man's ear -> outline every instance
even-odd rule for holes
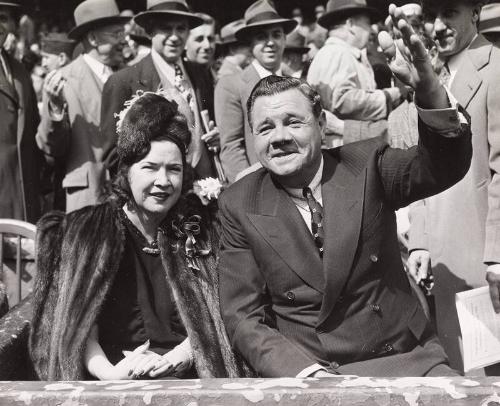
[[[86,38],[89,44],[93,47],[97,47],[98,45],[97,37],[94,31],[91,31],[86,34]]]
[[[60,52],[58,56],[58,63],[59,67],[63,67],[64,66],[69,62],[69,58],[67,54],[63,52]]]
[[[320,128],[322,134],[322,138],[325,136],[326,132],[327,121],[325,112],[326,111],[322,110],[318,119],[318,124]]]
[[[472,11],[472,19],[475,24],[477,24],[479,21],[481,11],[483,4],[479,4],[475,6],[474,7]]]

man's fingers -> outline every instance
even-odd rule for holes
[[[390,35],[386,31],[382,31],[378,34],[378,38],[379,44],[382,50],[389,61],[391,61],[395,58],[396,54],[396,47],[394,42]]]
[[[424,258],[421,257],[419,263],[418,271],[417,276],[417,283],[421,281],[419,280],[425,279],[427,278],[429,267],[429,261],[428,261]]]
[[[417,262],[414,257],[410,255],[407,262],[408,270],[409,273],[412,277],[417,283],[419,282],[418,277],[418,266]]]

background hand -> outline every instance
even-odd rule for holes
[[[218,129],[215,125],[214,121],[210,120],[208,124],[208,132],[204,134],[201,136],[201,140],[205,142],[206,143],[209,150],[214,152],[217,153],[220,149],[220,134]]]
[[[429,251],[425,250],[413,250],[409,255],[407,263],[408,267],[408,271],[417,284],[423,279],[427,279],[431,266],[431,262],[430,255]]]
[[[65,84],[66,80],[62,75],[59,69],[51,72],[47,75],[45,80],[43,89],[47,94],[49,98],[49,102],[51,106],[55,113],[61,113],[64,108],[64,103],[63,88]]]
[[[489,285],[490,296],[494,309],[496,313],[500,313],[500,264],[493,264],[488,266],[486,279]]]

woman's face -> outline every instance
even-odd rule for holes
[[[170,141],[163,140],[161,141],[152,141],[149,153],[141,160],[133,164],[129,169],[128,178],[134,200],[139,211],[141,211],[149,217],[154,217],[159,221],[161,221],[178,200],[181,194],[183,179],[183,168],[182,155],[177,145]]]

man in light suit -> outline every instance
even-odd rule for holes
[[[434,292],[437,327],[439,336],[454,368],[461,370],[463,366],[459,342],[460,332],[455,304],[455,293],[486,285],[486,276],[490,285],[492,301],[496,311],[500,311],[499,290],[500,284],[500,84],[498,73],[500,66],[500,50],[487,41],[477,30],[482,1],[477,0],[441,1],[423,1],[424,14],[435,19],[434,34],[438,51],[445,64],[441,75],[453,95],[471,116],[473,139],[473,156],[470,170],[462,181],[445,192],[427,199],[411,209],[410,247],[412,251],[409,260],[410,270],[419,279],[425,276],[431,261],[435,280]]]
[[[245,25],[235,32],[236,39],[249,43],[254,59],[252,63],[245,68],[243,72],[225,76],[220,78],[215,89],[215,113],[221,136],[221,161],[227,177],[230,182],[234,182],[237,174],[257,162],[257,158],[254,150],[252,136],[248,123],[246,112],[246,102],[253,88],[260,79],[270,75],[282,75],[281,64],[285,47],[286,37],[298,24],[295,20],[282,18],[268,0],[258,0],[247,9],[244,16]]]
[[[291,376],[327,376],[333,373],[373,376],[427,376],[451,375],[444,352],[411,289],[401,261],[396,233],[394,210],[420,198],[440,192],[458,181],[467,172],[472,154],[470,128],[467,123],[461,124],[456,106],[451,108],[447,94],[433,71],[422,43],[417,41],[409,45],[414,58],[415,75],[410,62],[400,60],[406,51],[402,42],[398,43],[403,53],[396,56],[394,43],[388,33],[382,33],[379,40],[391,60],[391,66],[402,80],[416,88],[416,102],[420,109],[420,145],[405,151],[392,149],[379,138],[321,152],[321,139],[326,123],[318,94],[307,84],[297,79],[273,76],[261,79],[248,100],[248,114],[258,156],[263,168],[241,179],[221,195],[219,202],[222,226],[222,246],[219,270],[221,308],[228,333],[233,345],[246,359],[259,375],[266,377]],[[406,22],[399,21],[405,42],[409,44],[413,31]],[[400,16],[400,10],[395,7],[390,9],[393,17]]]
[[[125,101],[129,100],[139,91],[156,91],[161,87],[177,97],[179,102],[183,104],[188,120],[193,125],[193,135],[189,150],[188,160],[195,170],[197,177],[201,178],[215,175],[215,169],[209,148],[218,148],[219,144],[218,131],[213,121],[209,123],[209,132],[204,128],[201,115],[202,110],[208,110],[209,116],[213,118],[213,78],[207,69],[196,63],[182,60],[182,54],[191,29],[203,24],[203,19],[190,12],[185,0],[148,0],[148,10],[138,14],[133,21],[145,30],[152,39],[151,53],[139,62],[112,75],[104,87],[101,117],[101,134],[106,138],[115,138],[117,114],[123,110]],[[109,162],[113,161],[111,153],[108,157]]]
[[[118,8],[114,0],[86,0],[77,6],[74,12],[76,27],[68,34],[71,39],[82,42],[85,52],[68,65],[48,75],[44,87],[42,118],[37,134],[37,142],[45,154],[57,160],[64,160],[65,174],[62,185],[66,192],[66,211],[69,212],[99,202],[103,185],[109,177],[103,161],[106,154],[115,143],[115,135],[105,137],[99,134],[101,99],[104,84],[112,73],[113,69],[119,67],[123,61],[122,50],[124,43],[124,24],[129,18],[120,16]]]
[[[0,218],[12,218],[36,223],[40,215],[40,175],[42,160],[41,154],[36,145],[35,139],[36,129],[39,119],[36,98],[29,75],[21,64],[3,50],[3,46],[9,33],[14,32],[21,7],[17,1],[0,1]]]

